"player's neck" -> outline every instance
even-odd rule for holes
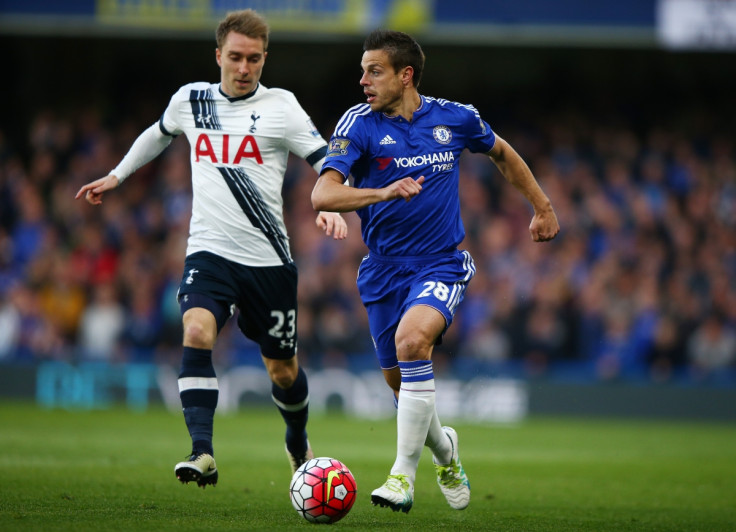
[[[397,109],[388,116],[401,116],[411,123],[413,115],[421,106],[421,98],[416,89],[413,88],[406,91]]]

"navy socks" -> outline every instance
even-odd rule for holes
[[[298,374],[291,388],[285,390],[273,384],[272,389],[272,398],[279,410],[286,424],[286,447],[293,456],[302,456],[307,451],[307,439],[306,426],[308,418],[308,383],[306,375],[300,366]]]
[[[219,393],[218,385],[212,361],[212,355],[211,350],[184,347],[181,370],[178,381],[180,395],[185,421],[192,440],[192,452],[196,454],[203,453],[214,455],[212,442],[213,436],[213,421]]]

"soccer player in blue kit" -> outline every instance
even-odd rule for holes
[[[458,161],[463,150],[487,154],[505,178],[528,199],[534,211],[529,230],[534,241],[549,241],[559,233],[559,223],[550,202],[524,161],[507,142],[495,134],[473,106],[420,95],[418,89],[424,65],[424,55],[417,41],[403,32],[375,30],[365,40],[361,65],[363,73],[360,82],[368,102],[354,106],[342,116],[330,140],[326,160],[312,194],[313,207],[320,211],[357,211],[361,221],[362,235],[369,252],[359,267],[357,286],[368,314],[370,328],[384,377],[397,398],[397,457],[386,482],[371,493],[372,504],[408,512],[413,504],[414,484],[418,463],[424,444],[432,450],[439,485],[451,508],[462,510],[470,501],[470,486],[458,454],[458,434],[451,428],[440,425],[435,406],[435,387],[431,354],[449,326],[475,269],[470,253],[457,249],[465,234],[460,214]],[[343,185],[352,174],[355,186]]]

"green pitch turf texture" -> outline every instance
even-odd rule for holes
[[[275,408],[255,408],[216,418],[215,440],[220,482],[204,491],[193,484],[181,485],[175,478],[172,467],[188,453],[188,435],[181,415],[158,409],[139,414],[121,409],[86,412],[40,410],[30,404],[0,403],[0,531],[159,531],[304,530],[328,526],[345,530],[630,531],[736,531],[736,426],[727,424],[619,420],[531,419],[513,426],[456,424],[462,460],[472,485],[471,505],[463,512],[449,509],[436,484],[429,451],[425,449],[419,468],[413,509],[406,515],[370,505],[370,492],[384,481],[395,456],[395,421],[363,421],[336,414],[313,414],[310,421],[310,440],[317,454],[341,459],[355,474],[359,496],[349,516],[331,526],[306,523],[292,508],[288,496],[290,472],[283,448],[283,424]]]

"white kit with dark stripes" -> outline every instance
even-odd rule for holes
[[[221,93],[218,84],[199,82],[183,86],[174,95],[159,122],[161,132],[174,137],[184,132],[190,144],[193,187],[193,204],[187,255],[200,251],[208,251],[240,264],[252,266],[274,266],[292,262],[283,217],[282,187],[289,152],[305,160],[319,172],[326,152],[326,143],[307,114],[290,91],[279,89],[270,89],[261,85],[252,93],[240,98],[230,98]]]

